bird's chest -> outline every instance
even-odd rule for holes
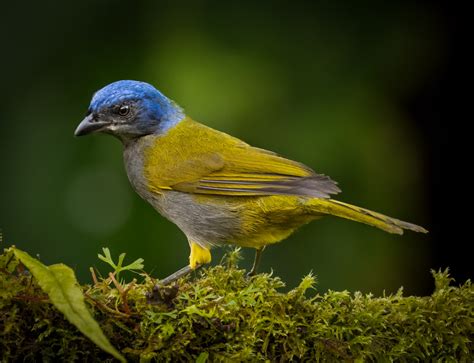
[[[129,144],[125,147],[123,155],[125,168],[129,180],[134,190],[145,200],[156,207],[155,205],[158,201],[158,196],[150,191],[144,172],[145,154],[149,141],[140,139]]]
[[[174,215],[173,211],[179,208],[172,208],[177,204],[174,198],[166,197],[167,191],[159,191],[151,185],[150,181],[148,180],[145,172],[147,160],[148,149],[155,141],[151,138],[143,137],[127,145],[123,152],[125,168],[129,180],[133,188],[139,196],[151,205],[162,215],[168,219],[174,221]],[[160,165],[155,165],[156,168],[160,168]]]

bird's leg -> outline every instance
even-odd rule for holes
[[[165,286],[170,284],[174,282],[180,278],[185,276],[194,270],[195,270],[202,266],[200,265],[193,269],[188,265],[184,267],[175,272],[174,273],[159,281],[159,284]]]
[[[190,251],[189,261],[189,265],[191,269],[194,269],[198,267],[211,262],[211,254],[209,249],[205,247],[204,247],[197,243],[192,241],[189,241],[191,252]]]
[[[252,268],[247,274],[248,277],[254,276],[256,274],[257,268],[259,264],[263,250],[265,249],[265,246],[258,248],[256,250],[254,262]]]
[[[159,282],[162,285],[168,285],[193,271],[198,269],[211,261],[211,255],[209,249],[206,248],[194,242],[190,241],[189,244],[190,244],[191,252],[189,258],[189,265],[182,268]]]

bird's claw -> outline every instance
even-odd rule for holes
[[[156,284],[151,291],[147,292],[146,295],[147,303],[153,305],[162,304],[171,305],[172,300],[175,298],[179,290],[179,286],[176,284],[170,285],[166,285]]]

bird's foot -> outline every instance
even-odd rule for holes
[[[152,305],[165,304],[169,306],[172,306],[172,301],[176,296],[180,287],[176,284],[165,286],[161,286],[157,284],[153,287],[151,291],[147,292],[146,295],[147,303]]]
[[[257,273],[256,268],[253,268],[246,274],[247,278],[250,278],[256,275]]]
[[[171,301],[177,295],[179,287],[177,284],[172,284],[179,279],[187,275],[191,272],[197,269],[202,266],[197,266],[194,270],[188,265],[175,272],[167,277],[163,279],[158,281],[151,291],[146,294],[148,303],[153,304],[165,303],[165,304],[169,305]]]

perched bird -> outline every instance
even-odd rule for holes
[[[324,175],[315,173],[311,168],[263,149],[254,147],[236,138],[203,125],[189,118],[180,107],[148,83],[129,80],[123,80],[109,84],[94,94],[86,116],[74,132],[77,137],[95,132],[108,133],[118,138],[124,145],[124,163],[129,180],[136,192],[162,215],[178,226],[187,237],[190,248],[189,265],[164,280],[166,284],[188,272],[211,261],[210,247],[230,244],[256,249],[255,261],[250,274],[255,273],[262,251],[266,246],[283,240],[304,224],[327,215],[331,215],[367,224],[391,233],[402,234],[404,229],[426,233],[422,227],[332,199],[331,195],[341,192],[336,182]]]

